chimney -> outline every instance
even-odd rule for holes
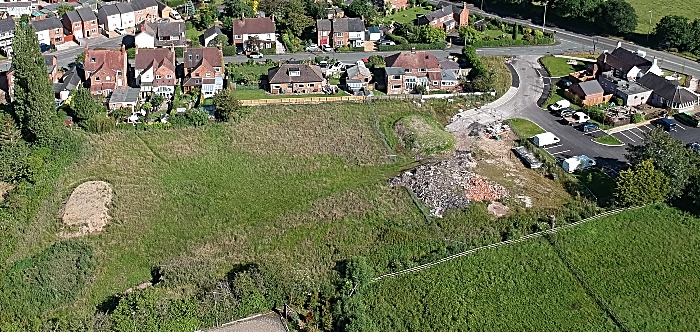
[[[463,9],[467,9],[467,3],[465,2],[463,2]]]
[[[274,13],[270,15],[270,18],[274,24],[275,22],[275,17]]]
[[[138,45],[135,45],[135,55],[137,55],[139,50]]]
[[[171,42],[170,49],[172,57],[172,63],[175,64],[176,64],[176,58],[174,48],[174,43]]]
[[[616,48],[620,48],[622,45],[620,41],[618,41]]]
[[[658,65],[657,58],[654,57],[652,61],[652,67],[658,67]]]
[[[241,14],[242,20],[246,19],[245,18],[245,14],[243,11]]]

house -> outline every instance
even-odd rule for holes
[[[332,20],[332,26],[333,46],[338,47],[348,46],[351,47],[364,47],[365,35],[365,26],[364,21],[360,18],[340,18]]]
[[[37,7],[38,2],[32,1],[9,1],[5,0],[5,1],[0,2],[0,12],[5,12],[11,17],[15,18],[19,18],[23,15],[30,15]]]
[[[386,10],[390,10],[394,9],[399,10],[407,9],[409,4],[409,0],[380,0],[378,1],[383,1],[383,6],[380,7]]]
[[[464,25],[468,25],[469,13],[466,2],[463,2],[463,6],[454,5],[450,3],[441,2],[437,4],[437,9],[429,13],[419,16],[417,21],[419,25],[429,24],[430,26],[442,28],[448,31],[452,30]]]
[[[458,78],[468,75],[470,68],[462,69],[458,62],[453,61],[449,60],[443,60],[445,61],[440,61],[439,64],[442,71],[447,70],[452,71],[454,75]]]
[[[134,12],[135,24],[139,24],[143,22],[153,22],[160,17],[159,13],[158,4],[155,0],[131,0],[130,4]]]
[[[133,7],[127,2],[121,2],[117,3],[101,6],[98,11],[98,19],[100,26],[107,31],[113,31],[119,28],[128,29],[136,26],[136,18]]]
[[[172,12],[172,8],[160,1],[157,1],[158,11],[158,15],[162,18],[169,18]]]
[[[573,99],[578,104],[585,106],[595,106],[609,101],[612,95],[605,95],[604,90],[601,85],[597,80],[591,80],[572,84],[566,92],[565,90],[565,95],[569,98]]]
[[[62,100],[66,100],[72,91],[82,84],[84,76],[82,69],[77,66],[73,66],[65,72],[59,80],[53,84],[53,90],[57,99]]]
[[[346,15],[344,15],[344,10],[341,8],[328,8],[327,11],[327,18],[330,20],[337,18],[342,18]]]
[[[176,74],[176,66],[174,50],[166,48],[150,49],[142,49],[136,48],[134,71],[134,76],[135,86],[139,87],[143,97],[152,93],[161,95],[168,99],[174,94],[176,83],[177,85]]]
[[[121,28],[126,29],[132,28],[136,26],[136,18],[135,11],[131,4],[127,2],[120,2],[115,4],[119,11],[121,20]]]
[[[61,77],[63,75],[62,74],[57,63],[57,57],[54,55],[44,55],[43,58],[47,69],[47,73],[52,83],[57,83]]]
[[[185,50],[183,60],[184,76],[182,86],[184,92],[188,93],[195,88],[200,88],[205,98],[211,97],[223,88],[223,54],[220,49],[211,47],[205,48],[189,48]]]
[[[461,71],[457,68],[453,67],[442,69],[439,60],[429,52],[412,50],[398,53],[385,58],[386,63],[386,67],[391,69],[385,69],[385,83],[388,94],[394,94],[409,93],[415,90],[419,85],[428,90],[451,90],[456,89],[459,85],[458,81],[461,76]]]
[[[405,72],[404,68],[398,67],[385,67],[384,69],[385,83],[387,94],[405,94],[404,84],[404,80]]]
[[[203,40],[204,43],[202,45],[211,47],[215,47],[217,45],[210,45],[210,42],[211,44],[213,40],[215,40],[218,35],[222,35],[223,34],[220,28],[220,27],[215,25],[211,27],[204,32],[202,36]]]
[[[612,71],[602,73],[598,78],[598,81],[606,93],[612,94],[617,96],[624,100],[624,105],[631,106],[638,106],[647,103],[652,93],[652,90],[641,85],[633,81],[628,81],[614,76]]]
[[[604,51],[597,59],[597,70],[594,74],[598,75],[602,72],[612,71],[613,75],[628,81],[633,81],[643,76],[648,73],[652,73],[660,76],[664,73],[658,66],[656,58],[651,61],[645,59],[639,55],[621,47],[621,43],[618,42],[617,47],[611,52]]]
[[[330,19],[321,19],[316,21],[317,39],[317,44],[320,46],[327,45],[331,45],[331,37],[332,25]]]
[[[272,18],[266,17],[261,17],[257,18],[250,18],[234,19],[232,27],[232,44],[242,48],[247,51],[252,52],[258,51],[261,49],[268,49],[276,47],[275,28],[275,23]]]
[[[31,21],[30,20],[30,24],[35,28],[37,37],[40,45],[59,45],[64,43],[64,29],[60,19],[56,18],[48,18],[43,20]]]
[[[186,28],[185,22],[170,22],[156,23],[142,22],[137,29],[138,32],[135,37],[135,45],[140,48],[175,47],[182,47],[186,45],[186,36],[185,32]]]
[[[78,2],[81,6],[85,8],[89,8],[94,12],[96,12],[98,9],[98,0],[78,0]]]
[[[85,52],[85,59],[84,64],[85,78],[88,83],[91,94],[98,95],[107,96],[116,90],[128,88],[127,76],[128,68],[127,56],[125,46],[122,45],[121,50],[90,50],[86,45]]]
[[[360,60],[356,62],[354,66],[347,68],[346,73],[346,85],[349,91],[357,91],[368,88],[367,87],[372,78],[372,74],[370,70],[366,67],[364,62]]]
[[[382,38],[382,33],[378,26],[372,26],[367,29],[367,35],[366,40],[376,42],[381,40]]]
[[[693,109],[698,103],[698,95],[681,86],[675,81],[669,81],[653,73],[648,73],[637,79],[637,83],[642,86],[652,90],[648,103],[655,106],[667,108],[681,112]]]
[[[12,43],[14,36],[15,22],[12,18],[0,19],[0,52],[6,56],[10,55],[12,51]]]
[[[15,79],[14,78],[14,69],[11,62],[3,62],[1,71],[4,73],[2,82],[0,82],[0,88],[5,94],[5,98],[8,102],[12,100],[12,96],[14,92]],[[44,55],[43,58],[46,68],[47,76],[52,83],[58,82],[62,75],[57,64],[57,58],[53,55]]]
[[[315,65],[291,64],[285,64],[268,70],[268,80],[270,93],[275,94],[304,93],[318,93],[323,91],[326,81],[323,77],[320,67]]]
[[[93,11],[89,8],[80,8],[74,11],[67,11],[62,17],[63,25],[68,34],[72,35],[79,39],[95,37],[99,35],[97,18]]]
[[[125,108],[130,109],[134,111],[139,100],[140,92],[138,88],[126,88],[124,89],[115,90],[109,98],[108,107],[109,110],[115,110],[121,108]]]

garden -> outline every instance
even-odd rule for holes
[[[469,21],[471,25],[459,27],[459,33],[460,37],[466,44],[475,47],[492,47],[515,46],[538,45],[549,45],[554,43],[555,39],[553,34],[544,32],[540,30],[521,26],[516,23],[510,23],[497,18],[486,18],[477,14],[472,14]]]

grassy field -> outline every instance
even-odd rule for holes
[[[638,17],[638,24],[636,30],[637,33],[646,34],[651,30],[652,32],[657,23],[661,20],[662,17],[670,15],[678,15],[688,17],[691,21],[697,18],[700,18],[700,13],[695,10],[688,10],[691,8],[698,8],[700,5],[700,1],[696,0],[691,0],[690,2],[678,0],[668,0],[653,2],[642,0],[630,0],[629,2],[634,8]],[[651,26],[649,25],[650,19],[650,10],[652,10],[651,17]]]
[[[389,22],[394,21],[398,23],[410,23],[414,21],[417,17],[421,15],[429,12],[428,10],[422,7],[415,6],[409,9],[397,12],[391,15],[387,16],[383,19],[385,22]]]
[[[610,135],[605,135],[598,137],[594,138],[594,141],[602,144],[611,145],[623,145],[624,143],[615,137]]]
[[[552,77],[564,77],[569,75],[571,73],[583,69],[584,65],[583,62],[579,61],[574,65],[566,64],[569,59],[558,57],[550,56],[547,56],[540,58],[542,64],[549,72]]]
[[[455,139],[454,135],[445,131],[443,127],[432,118],[418,115],[412,115],[403,118],[396,122],[394,126],[394,130],[397,136],[402,138],[402,147],[414,154],[423,154],[427,156],[434,155],[453,155],[455,148]]]
[[[536,124],[528,120],[517,118],[507,120],[507,123],[519,137],[529,138],[546,131]]]
[[[247,73],[253,74],[257,77],[267,76],[269,69],[274,67],[273,65],[269,65],[263,62],[261,63],[257,63],[253,65],[244,64],[234,65],[229,64],[226,68],[227,74],[232,77],[236,82],[240,79],[242,74]]]
[[[271,94],[267,94],[265,90],[261,89],[240,89],[235,91],[235,95],[238,99],[242,100],[265,99],[299,98],[323,97],[340,96],[348,96],[349,94],[342,90],[337,93],[333,95],[326,94],[322,93],[314,94],[277,94],[275,95]]]
[[[365,297],[372,320],[380,331],[421,330],[461,331],[465,330],[608,331],[621,330],[589,293],[601,299],[629,331],[689,331],[700,325],[700,320],[696,314],[700,307],[696,299],[700,294],[700,279],[694,269],[700,257],[700,219],[671,208],[652,206],[615,215],[557,233],[551,245],[546,239],[537,239],[460,258],[423,271],[381,281],[372,285]],[[577,275],[584,280],[585,284],[578,281]]]

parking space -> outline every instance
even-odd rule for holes
[[[544,150],[554,157],[559,160],[562,160],[570,157],[573,156],[572,151],[572,150],[563,144],[556,144],[549,146],[543,147]]]

